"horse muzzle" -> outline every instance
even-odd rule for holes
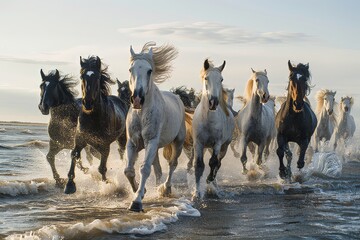
[[[346,106],[347,107],[344,107],[345,112],[348,112],[349,110],[350,109]]]
[[[142,95],[143,94],[136,94],[135,92],[135,94],[131,96],[130,100],[132,104],[132,107],[135,109],[141,109],[145,99]]]
[[[334,110],[328,110],[328,114],[331,115],[332,115],[333,111]]]
[[[46,104],[45,107],[43,104],[39,104],[38,107],[42,114],[44,115],[48,115],[49,113],[49,108]]]
[[[216,97],[211,97],[209,101],[209,110],[214,111],[216,110],[219,103],[218,98]]]
[[[304,103],[302,102],[303,103],[299,103],[295,101],[294,101],[293,105],[293,109],[295,113],[299,113],[303,111],[303,109]]]
[[[92,100],[82,99],[82,109],[84,113],[88,114],[92,112],[93,110],[94,105]]]

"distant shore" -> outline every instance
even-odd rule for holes
[[[43,123],[29,122],[13,121],[0,121],[0,125],[27,125],[40,126],[44,126],[48,125],[47,123]]]

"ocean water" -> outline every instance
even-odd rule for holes
[[[179,164],[174,176],[173,194],[170,198],[160,197],[159,191],[155,184],[155,176],[151,175],[147,184],[147,192],[144,199],[144,213],[134,213],[126,210],[133,198],[129,183],[123,173],[125,162],[120,160],[116,145],[113,145],[108,162],[108,173],[109,183],[103,183],[97,171],[99,161],[95,159],[92,167],[83,159],[83,164],[89,166],[90,170],[87,175],[76,169],[76,181],[78,191],[72,195],[65,195],[62,190],[56,187],[46,157],[48,146],[47,126],[39,124],[0,123],[0,239],[127,239],[131,238],[160,239],[360,239],[360,148],[358,131],[353,140],[339,147],[337,152],[331,152],[325,142],[323,152],[308,156],[308,163],[300,173],[296,168],[296,160],[293,160],[293,172],[297,181],[285,183],[278,176],[278,159],[273,151],[263,169],[259,169],[252,163],[250,154],[248,155],[250,172],[247,176],[242,175],[240,160],[233,157],[233,152],[229,150],[218,173],[217,189],[208,186],[203,182],[205,197],[202,202],[191,202],[194,185],[194,176],[186,173],[187,160],[184,154],[180,157]],[[70,164],[70,150],[65,150],[57,155],[56,166],[61,176],[65,178]],[[164,181],[167,175],[167,162],[161,157]],[[138,163],[144,157],[141,151]],[[205,177],[209,170],[206,162]]]

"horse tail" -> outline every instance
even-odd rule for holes
[[[173,153],[172,148],[172,144],[170,144],[166,145],[163,149],[163,155],[166,160],[170,161],[170,160],[172,156],[172,151]]]

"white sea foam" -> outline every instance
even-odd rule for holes
[[[74,239],[85,239],[94,232],[101,232],[109,234],[125,234],[148,235],[158,231],[163,231],[167,229],[166,223],[167,224],[177,221],[179,216],[184,216],[199,217],[200,213],[197,209],[193,208],[189,200],[183,198],[170,202],[175,206],[167,207],[153,207],[148,211],[144,213],[134,213],[124,214],[114,219],[96,219],[89,223],[80,222],[70,225],[53,225],[45,226],[36,231],[32,231],[21,234],[14,234],[7,237],[8,240],[29,239],[65,239],[69,238]]]
[[[46,191],[50,187],[49,183],[48,183],[44,181],[0,181],[0,195],[16,196],[21,195],[37,194],[41,191]]]

